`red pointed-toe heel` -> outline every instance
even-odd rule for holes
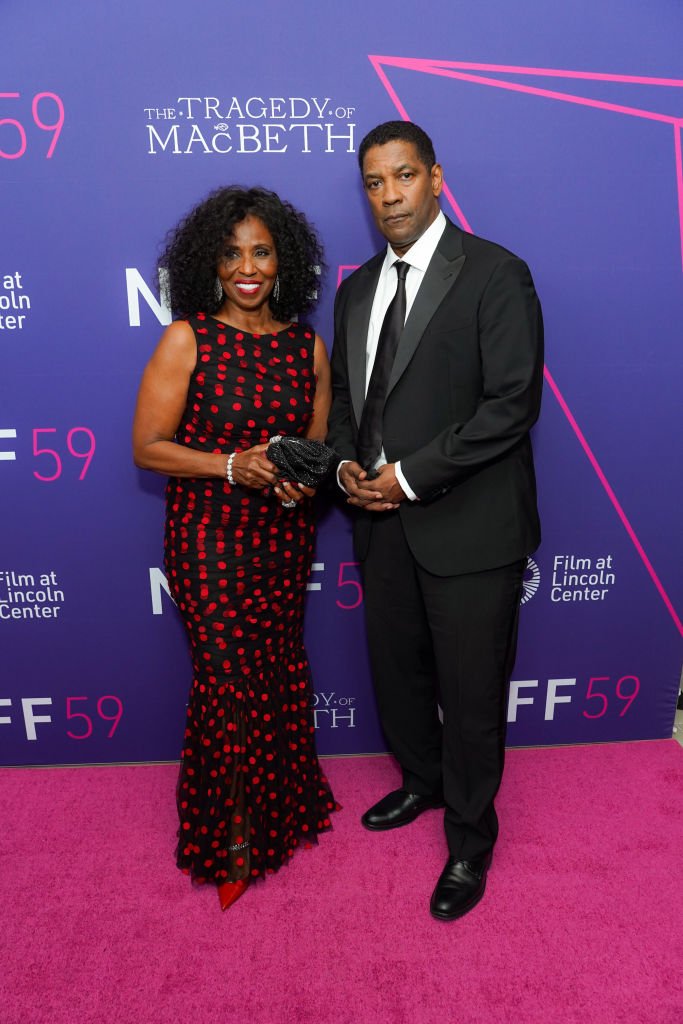
[[[244,893],[248,886],[248,879],[242,879],[235,882],[228,882],[217,885],[219,898],[222,912],[226,910],[236,902]]]

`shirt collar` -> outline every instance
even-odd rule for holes
[[[447,223],[445,215],[440,210],[433,222],[402,257],[397,257],[390,244],[388,244],[383,268],[385,274],[399,259],[423,273],[426,271]]]

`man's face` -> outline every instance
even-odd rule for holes
[[[391,245],[396,255],[402,256],[430,225],[439,212],[438,197],[442,188],[442,168],[436,163],[429,171],[419,158],[415,143],[396,140],[382,145],[373,146],[366,152],[363,163],[363,181],[373,217],[379,230]]]

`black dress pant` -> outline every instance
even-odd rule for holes
[[[390,746],[402,768],[404,788],[417,794],[445,796],[445,830],[450,853],[461,859],[477,858],[492,848],[499,832],[494,802],[503,773],[507,687],[515,659],[519,606],[526,559],[487,571],[440,578],[417,565],[408,546],[398,511],[374,515],[368,553],[362,565],[369,651],[381,723]],[[439,704],[443,712],[443,725],[439,716]]]

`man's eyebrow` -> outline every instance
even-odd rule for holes
[[[408,163],[404,163],[396,167],[391,169],[391,173],[400,173],[405,170],[414,170],[414,165]],[[364,176],[366,180],[370,178],[381,178],[382,174],[378,172],[367,171]]]

